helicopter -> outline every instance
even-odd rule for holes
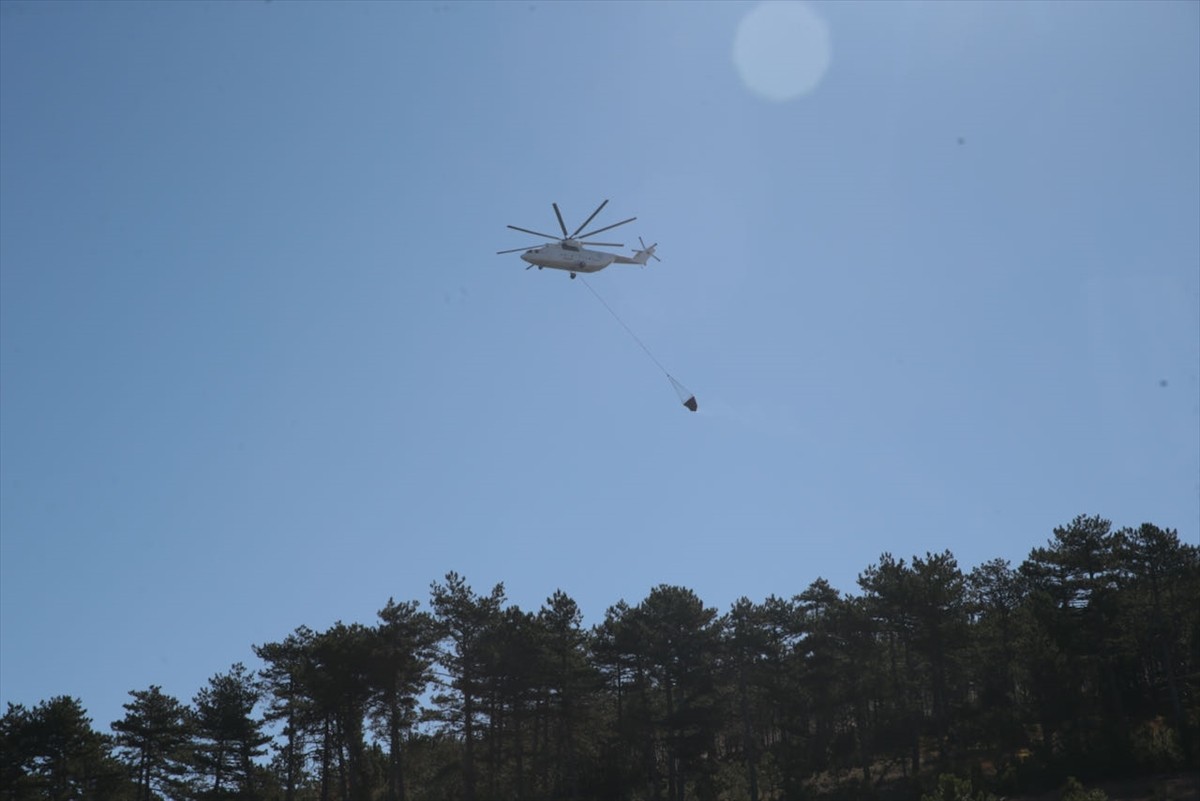
[[[551,235],[511,225],[506,226],[511,229],[557,241],[555,243],[498,251],[497,256],[524,250],[520,258],[529,264],[526,270],[536,266],[539,270],[547,267],[567,271],[574,280],[578,272],[589,273],[597,272],[614,263],[645,265],[650,257],[662,261],[655,253],[656,243],[649,246],[639,237],[641,248],[631,257],[600,251],[587,249],[587,247],[625,247],[620,243],[586,242],[586,238],[634,221],[634,217],[585,233],[579,234],[600,212],[609,201],[605,199],[596,209],[573,233],[569,235],[557,203],[552,205],[563,236]]]

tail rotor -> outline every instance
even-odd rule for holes
[[[654,253],[657,243],[647,246],[642,238],[639,235],[639,242],[641,245],[641,251],[636,255],[641,256],[649,256],[660,262],[663,261]],[[646,263],[644,257],[640,260],[643,265]]]

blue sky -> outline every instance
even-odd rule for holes
[[[721,611],[740,596],[795,595],[821,576],[844,592],[884,550],[902,557],[950,548],[965,570],[996,556],[1018,562],[1078,514],[1101,514],[1120,526],[1154,521],[1196,544],[1200,522],[1200,3],[837,3],[782,10],[749,3],[3,3],[0,15],[0,700],[31,704],[60,693],[80,697],[101,729],[120,716],[127,691],[157,684],[183,700],[258,644],[340,620],[370,623],[389,597],[427,601],[429,583],[455,569],[482,591],[503,580],[511,601],[532,610],[559,587],[576,599],[591,624],[615,601],[639,602],[656,583],[684,584]],[[551,201],[576,225],[607,197],[599,225],[636,215],[615,240],[658,242],[662,264],[610,268],[588,280],[701,405],[685,411],[662,373],[579,282],[494,252],[535,241],[504,226],[556,231]]]

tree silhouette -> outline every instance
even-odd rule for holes
[[[194,735],[193,758],[197,772],[212,780],[206,798],[256,798],[256,760],[266,752],[264,747],[271,739],[263,732],[264,722],[252,716],[261,696],[261,685],[242,663],[235,663],[228,672],[213,676],[194,698]]]
[[[313,703],[309,698],[305,684],[311,670],[311,649],[315,634],[303,625],[279,643],[270,643],[253,647],[253,652],[265,663],[260,675],[269,700],[265,720],[271,723],[282,723],[282,743],[275,742],[277,772],[284,788],[284,801],[295,801],[298,788],[306,776],[306,745],[316,714]]]
[[[496,625],[504,598],[503,584],[497,584],[488,596],[478,596],[458,573],[450,572],[445,576],[445,584],[431,584],[431,601],[436,617],[449,641],[439,654],[439,661],[451,679],[446,692],[434,699],[439,706],[441,719],[454,731],[461,733],[463,744],[462,779],[466,801],[476,801],[478,781],[475,750],[479,720],[481,715],[480,702],[484,694],[489,670],[488,661],[490,654],[488,638]]]
[[[417,721],[417,701],[433,679],[432,664],[437,655],[436,645],[441,637],[436,622],[430,614],[418,611],[418,602],[397,603],[390,598],[388,604],[377,613],[380,621],[376,630],[374,650],[371,661],[370,679],[373,691],[370,712],[388,743],[387,801],[403,801],[406,797],[403,766],[404,739]]]
[[[11,703],[0,722],[0,798],[16,801],[26,799],[48,799],[52,801],[111,801],[133,797],[125,770],[112,756],[110,739],[92,729],[91,722],[78,700],[67,696],[59,696],[40,703],[32,710]]]
[[[280,641],[253,647],[263,664],[256,675],[239,663],[210,679],[187,707],[154,687],[133,693],[111,738],[93,731],[79,702],[63,695],[30,709],[12,704],[0,722],[0,801],[255,798],[264,801],[402,801],[445,798],[701,801],[732,799],[1013,796],[1043,793],[1071,775],[1094,779],[1200,768],[1200,549],[1152,523],[1117,530],[1104,518],[1080,515],[1017,566],[994,558],[964,573],[950,550],[902,559],[885,552],[858,576],[858,594],[842,593],[820,578],[792,597],[738,598],[721,617],[686,586],[657,585],[636,606],[619,600],[588,630],[576,601],[559,589],[534,613],[507,603],[502,583],[480,595],[453,571],[430,586],[430,608],[390,598],[372,625],[339,622],[323,632],[300,627]],[[270,739],[274,758],[263,765]]]
[[[128,711],[123,719],[112,724],[118,749],[132,769],[137,790],[137,801],[151,801],[155,793],[168,797],[180,795],[186,791],[185,779],[191,754],[193,730],[189,710],[175,698],[161,692],[161,687],[152,684],[146,691],[130,691],[133,700],[123,706]]]

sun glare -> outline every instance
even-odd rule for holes
[[[768,100],[782,102],[810,93],[819,85],[829,66],[831,58],[831,45],[828,24],[811,8],[803,2],[763,2],[751,9],[739,23],[733,46],[733,61],[743,81],[752,92]]]

